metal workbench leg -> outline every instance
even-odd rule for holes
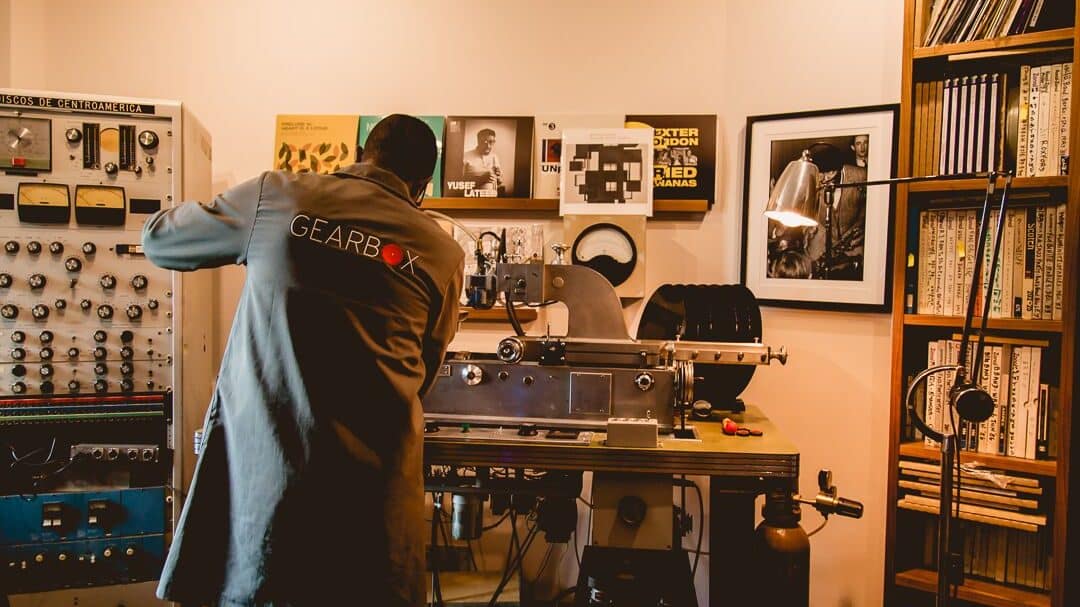
[[[754,507],[756,495],[752,493],[724,491],[720,489],[721,479],[710,478],[709,515],[709,607],[745,605],[754,605],[754,587],[744,582],[753,578],[753,560],[748,556],[754,554],[755,526]]]

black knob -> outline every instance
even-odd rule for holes
[[[156,148],[159,143],[159,138],[155,131],[145,130],[139,133],[138,140],[139,145],[145,150],[151,150]]]
[[[82,299],[79,304],[81,309],[84,310],[88,310],[92,307],[92,303],[90,300],[86,299]]]
[[[122,362],[120,367],[122,375],[129,376],[134,373],[134,367],[133,363],[128,361]]]
[[[82,137],[82,132],[77,128],[71,127],[73,128],[68,128],[65,132],[65,137],[68,142],[73,144],[81,141]]]
[[[147,307],[152,310],[156,310],[159,306],[159,304],[158,300],[154,299],[150,299],[147,303]]]
[[[41,243],[35,240],[31,240],[27,245],[27,252],[33,255],[37,255],[41,253],[42,249]]]
[[[129,346],[126,345],[121,348],[121,358],[125,360],[129,360],[133,358],[133,349]]]
[[[96,346],[93,351],[93,356],[95,360],[104,360],[107,356],[107,349],[101,346]]]
[[[146,288],[148,284],[148,280],[146,276],[139,274],[134,276],[131,280],[131,284],[133,288],[137,290],[141,290]]]
[[[82,268],[82,261],[75,257],[70,257],[65,260],[64,264],[67,271],[72,272],[79,272]]]
[[[61,298],[54,301],[54,307],[58,310],[62,310],[66,309],[66,300]]]
[[[43,347],[39,352],[39,358],[44,361],[51,360],[54,354],[52,348],[48,347]]]
[[[39,369],[39,373],[43,379],[53,376],[53,368],[51,364],[42,364]]]
[[[67,353],[68,357],[73,359],[77,359],[79,355],[79,349],[74,347],[72,347],[68,349]]]
[[[0,273],[0,288],[9,288],[13,283],[13,278],[10,274],[6,273]]]
[[[155,160],[153,156],[149,156],[145,158],[145,162],[147,166],[152,168],[154,164]]]
[[[97,314],[99,318],[107,320],[112,318],[114,313],[113,307],[108,304],[103,304],[98,306],[97,310]]]
[[[131,379],[127,378],[123,378],[120,383],[121,390],[125,392],[131,392],[134,387],[134,383]]]
[[[135,166],[133,170],[133,171],[138,178],[143,172],[143,168],[140,166]]]
[[[107,333],[102,330],[98,330],[94,332],[93,337],[94,341],[100,343],[106,341],[107,337]]]
[[[20,247],[19,242],[12,240],[10,240],[5,243],[4,248],[5,252],[9,254],[15,254],[19,251]]]
[[[96,245],[92,242],[84,242],[81,248],[84,254],[89,255],[93,255],[96,251]]]
[[[142,307],[136,304],[132,304],[127,307],[126,312],[127,317],[132,320],[137,320],[141,317],[143,312]]]
[[[45,276],[41,274],[34,274],[29,277],[28,281],[30,288],[35,290],[44,288],[46,284],[47,280]]]
[[[118,172],[118,167],[115,163],[111,162],[107,162],[104,166],[105,173],[111,176],[115,176]]]
[[[80,389],[80,381],[72,379],[68,383],[68,390],[73,393],[77,393]]]
[[[49,308],[42,304],[35,304],[32,308],[31,312],[33,317],[38,320],[43,320],[47,318],[49,314]]]
[[[52,332],[48,330],[43,330],[39,335],[39,339],[41,343],[45,344],[52,343],[54,336]]]
[[[437,422],[425,422],[424,434],[431,433],[435,433],[439,432],[439,426]]]
[[[5,304],[2,306],[0,306],[0,317],[10,320],[18,318],[19,311],[18,307],[12,304]]]
[[[20,361],[25,359],[26,353],[24,349],[20,347],[16,347],[11,350],[11,356],[12,360]]]
[[[538,431],[535,424],[529,423],[524,423],[519,426],[517,434],[520,436],[536,436],[538,433]]]
[[[13,376],[17,377],[21,377],[25,376],[27,371],[25,366],[21,364],[15,364],[12,368],[12,372]]]
[[[108,368],[106,364],[98,362],[94,366],[94,371],[96,375],[106,375],[108,372]]]
[[[106,289],[112,289],[116,287],[117,281],[116,276],[109,274],[105,274],[98,280],[101,286]]]
[[[50,243],[49,248],[50,253],[54,255],[59,255],[63,253],[64,247],[62,243],[58,241],[54,241]]]
[[[94,382],[94,386],[95,392],[102,393],[107,391],[108,387],[107,380],[99,379]]]
[[[26,384],[20,381],[16,381],[11,385],[11,389],[12,393],[17,394],[24,394],[26,391]]]
[[[132,341],[134,337],[134,333],[129,330],[125,330],[121,332],[120,338],[122,343],[128,343]]]
[[[50,394],[54,392],[54,386],[53,382],[45,380],[41,383],[40,388],[40,392],[44,394]]]
[[[25,339],[25,335],[23,331],[16,330],[12,332],[11,337],[11,341],[15,343],[22,343]]]

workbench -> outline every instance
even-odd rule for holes
[[[659,448],[606,447],[604,433],[594,433],[589,444],[552,444],[540,442],[466,441],[454,436],[453,426],[425,436],[424,458],[426,464],[439,465],[518,468],[699,476],[709,476],[709,554],[710,606],[753,604],[758,571],[749,555],[754,541],[756,496],[771,491],[798,492],[799,452],[758,407],[748,406],[743,413],[714,414],[715,420],[693,422],[696,438],[685,439],[662,435]],[[744,437],[724,434],[719,420],[725,415],[740,425],[761,430],[764,435]]]

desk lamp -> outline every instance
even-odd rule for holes
[[[979,375],[985,343],[985,332],[992,298],[988,292],[983,295],[984,307],[972,364],[967,364],[969,343],[972,331],[983,257],[976,254],[957,364],[936,366],[924,370],[915,376],[908,387],[904,405],[913,423],[923,434],[939,443],[941,455],[940,476],[941,480],[937,550],[938,568],[937,607],[946,607],[951,600],[950,587],[962,583],[963,565],[961,549],[953,549],[952,520],[959,515],[959,505],[953,514],[953,499],[960,491],[953,488],[954,460],[957,469],[960,465],[954,423],[942,425],[943,431],[932,430],[916,411],[913,397],[918,385],[934,374],[955,371],[955,378],[949,393],[949,415],[956,413],[964,420],[977,423],[987,421],[996,406],[991,396],[979,386]],[[987,182],[980,223],[976,251],[983,251],[989,231],[990,213],[998,177],[1004,177],[987,283],[987,291],[991,290],[997,269],[1012,173],[996,171],[985,173],[904,177],[843,183],[834,180],[820,183],[821,172],[810,151],[829,145],[819,143],[802,152],[802,157],[789,163],[773,187],[763,215],[789,227],[813,227],[818,225],[819,205],[818,189],[823,190],[825,204],[826,265],[832,254],[831,227],[834,189],[977,178],[985,178]]]

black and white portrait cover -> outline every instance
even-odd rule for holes
[[[531,181],[530,177],[533,125],[533,117],[477,117],[449,116],[446,122],[443,196],[475,198],[529,198]]]
[[[652,132],[645,129],[609,129],[565,129],[562,136],[560,207],[560,215],[597,214],[611,214],[652,216],[653,205],[652,184]]]

